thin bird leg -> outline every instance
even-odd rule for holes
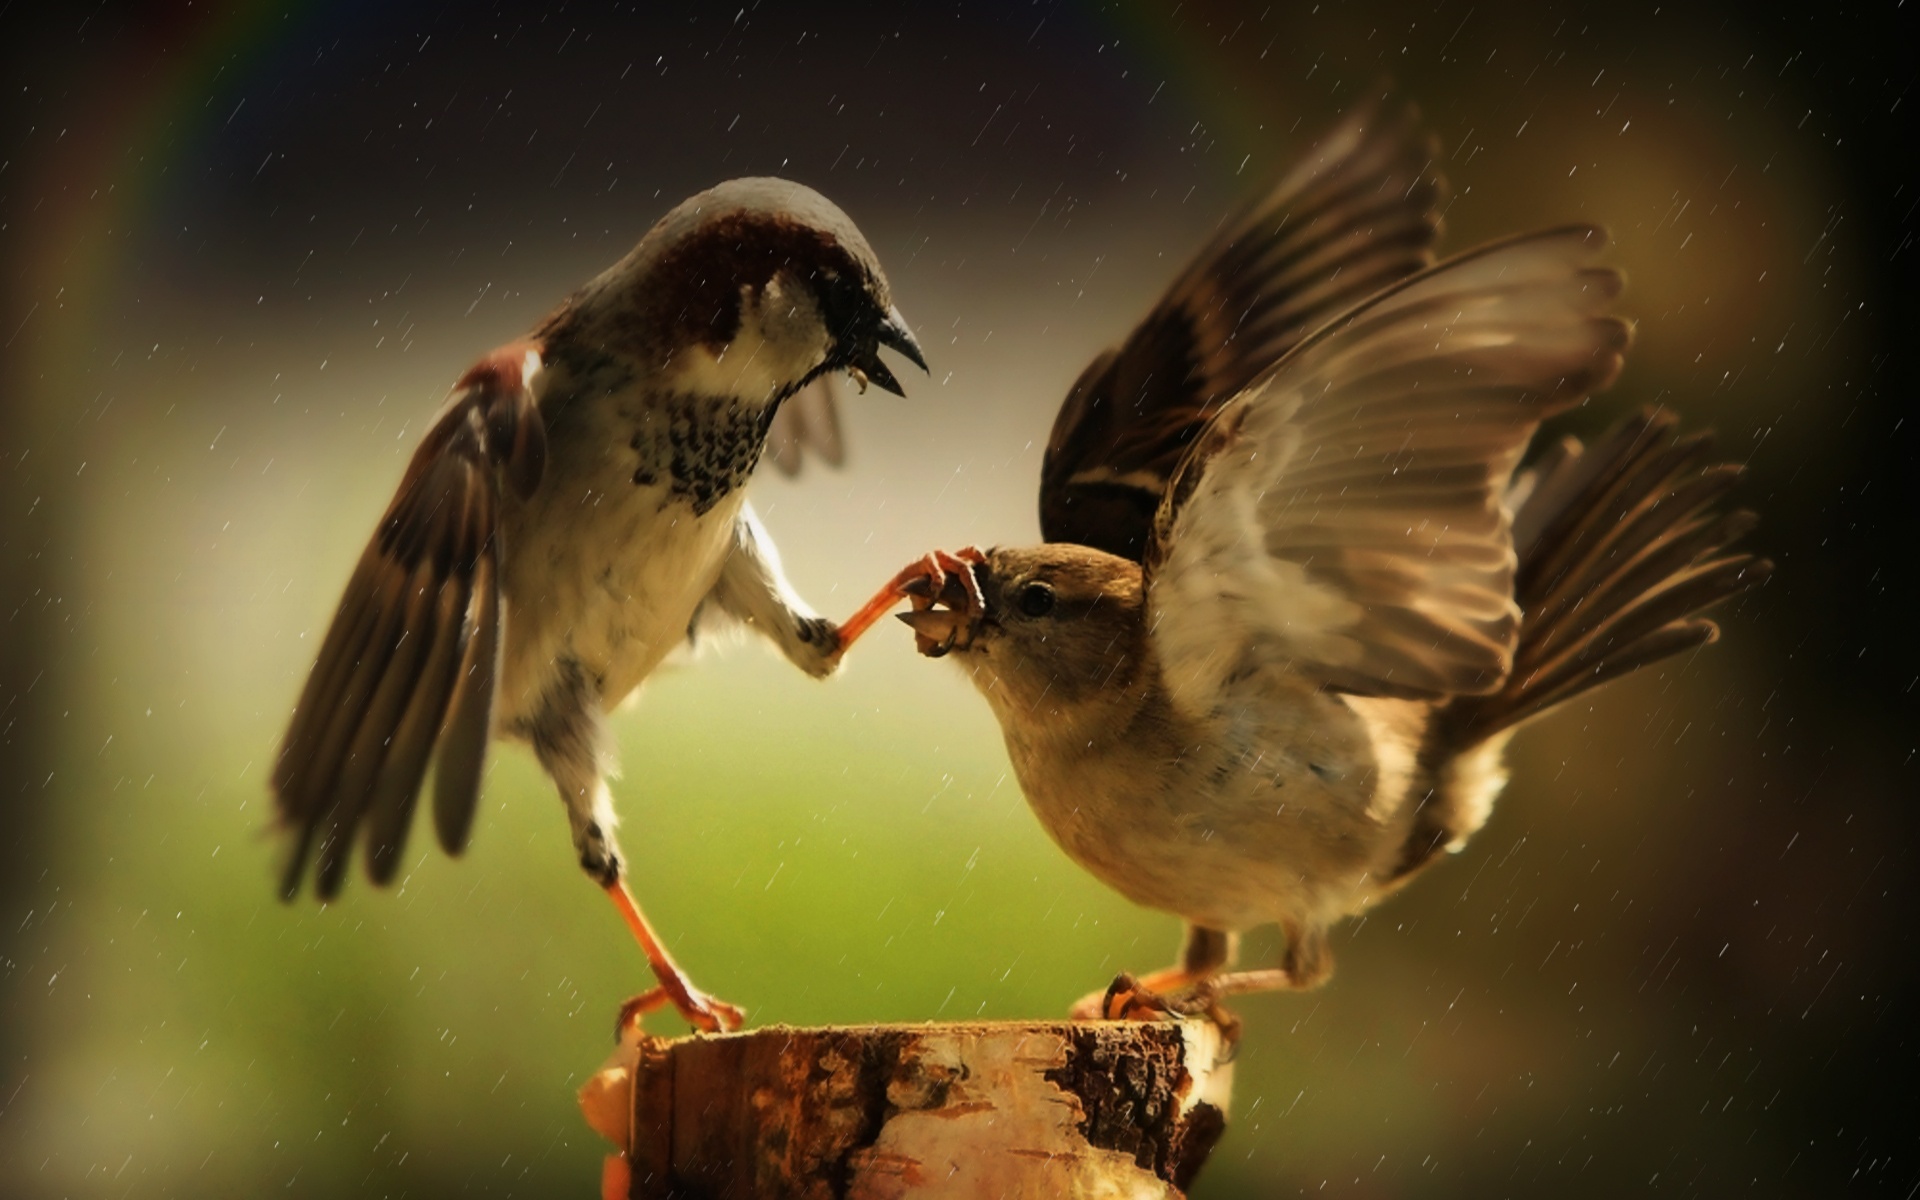
[[[1214,977],[1209,984],[1209,990],[1222,997],[1280,991],[1301,990],[1301,985],[1290,972],[1282,968],[1265,968],[1225,973]]]
[[[741,1008],[699,992],[679,969],[643,914],[623,879],[618,879],[604,888],[638,942],[661,986],[635,997],[622,1006],[619,1029],[624,1029],[630,1019],[670,1001],[688,1023],[705,1032],[732,1032],[744,1025],[745,1013]]]
[[[955,553],[934,550],[902,569],[865,604],[838,628],[839,653],[844,654],[851,645],[902,599],[910,596],[909,587],[924,580],[927,596],[939,596],[950,573],[960,578],[972,611],[979,611],[984,604],[972,566],[985,562],[984,552],[970,546]]]
[[[1324,928],[1283,921],[1281,926],[1287,937],[1288,945],[1280,967],[1239,971],[1217,974],[1197,985],[1196,992],[1216,1000],[1229,996],[1281,991],[1305,991],[1321,986],[1332,974],[1332,959]]]
[[[1122,971],[1105,991],[1084,996],[1069,1010],[1072,1020],[1152,1019],[1169,1012],[1208,1011],[1213,1007],[1210,984],[1221,968],[1232,961],[1237,951],[1237,935],[1197,925],[1187,925],[1179,964],[1138,977]]]
[[[904,568],[846,621],[837,627],[839,653],[844,654],[858,638],[908,594],[905,589],[907,585],[923,578],[936,579],[935,588],[944,582],[944,575],[934,561],[934,556],[930,554]]]

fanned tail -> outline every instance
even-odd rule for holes
[[[1757,523],[1748,510],[1712,511],[1742,473],[1738,464],[1710,462],[1711,434],[1679,434],[1679,418],[1667,410],[1646,409],[1622,421],[1590,446],[1564,437],[1517,477],[1509,494],[1518,563],[1514,591],[1523,616],[1513,668],[1499,691],[1451,699],[1435,713],[1420,755],[1430,788],[1392,880],[1408,878],[1444,847],[1458,845],[1481,824],[1504,777],[1496,760],[1507,733],[1525,721],[1614,678],[1717,639],[1719,627],[1702,612],[1766,579],[1773,563],[1729,547]]]
[[[1736,463],[1710,463],[1711,433],[1679,434],[1676,414],[1649,408],[1622,421],[1588,448],[1572,438],[1562,439],[1516,480],[1511,496],[1517,557],[1516,598],[1523,617],[1515,662],[1503,688],[1489,695],[1457,697],[1442,712],[1457,750],[1489,738],[1593,687],[1685,650],[1716,641],[1719,627],[1700,613],[1766,579],[1772,563],[1729,547],[1758,522],[1750,511],[1712,512],[1742,472]]]

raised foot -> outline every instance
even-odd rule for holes
[[[838,654],[842,654],[877,621],[902,599],[912,597],[916,610],[926,610],[952,584],[958,594],[952,598],[954,603],[964,602],[969,613],[976,614],[984,610],[984,601],[973,568],[986,563],[985,553],[970,545],[956,552],[932,551],[902,569],[865,604],[837,629]]]

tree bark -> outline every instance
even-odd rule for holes
[[[640,1200],[790,1197],[819,1200],[1102,1197],[1179,1198],[1224,1129],[1231,1074],[1231,1045],[1210,1022],[976,1023],[763,1029],[718,1037],[632,1038],[582,1092],[582,1104],[594,1126],[625,1150],[610,1159],[602,1190]]]

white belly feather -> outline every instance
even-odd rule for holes
[[[509,519],[505,552],[505,652],[496,727],[504,731],[533,710],[560,660],[572,659],[597,683],[603,710],[616,706],[684,639],[696,608],[713,587],[732,541],[732,529],[746,497],[737,489],[700,515],[684,500],[671,499],[669,484],[637,485],[621,476],[603,491],[592,489],[576,499],[541,493]]]

